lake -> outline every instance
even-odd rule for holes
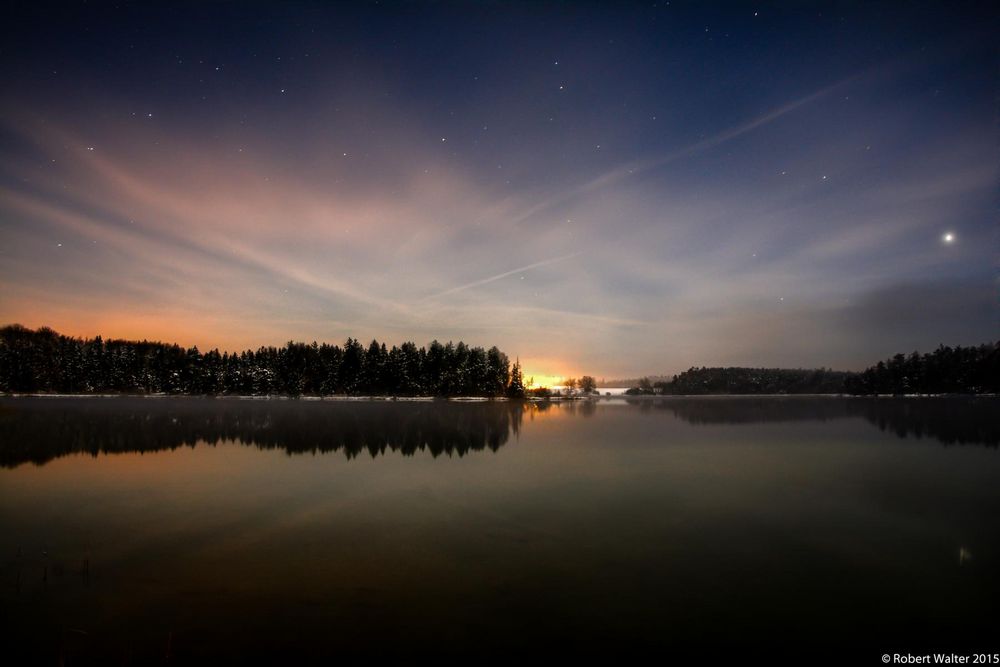
[[[193,398],[0,398],[0,580],[5,654],[41,664],[109,664],[403,660],[429,655],[475,663],[550,652],[565,656],[623,656],[652,648],[658,655],[734,653],[840,655],[871,665],[885,652],[998,650],[995,631],[1000,617],[1000,400],[993,398],[788,398],[625,398],[554,404],[358,401],[251,401]]]

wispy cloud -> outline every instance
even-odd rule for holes
[[[569,165],[546,129],[526,133],[554,150],[538,150],[525,187],[515,187],[506,177],[509,149],[482,130],[443,139],[402,107],[369,101],[378,114],[353,113],[345,125],[308,134],[282,129],[296,141],[294,151],[266,139],[197,131],[189,121],[104,122],[100,100],[81,105],[98,111],[76,117],[6,113],[1,138],[18,148],[0,156],[0,320],[53,325],[75,334],[176,338],[183,343],[234,348],[311,338],[456,339],[491,345],[552,368],[531,368],[534,373],[627,375],[675,371],[701,363],[858,365],[891,344],[910,345],[923,340],[904,329],[968,338],[991,335],[990,313],[968,316],[984,300],[959,298],[962,308],[919,310],[921,294],[934,300],[993,279],[991,187],[998,175],[989,137],[992,119],[950,125],[928,115],[922,86],[888,94],[861,73],[806,94],[678,148],[649,156],[639,129],[621,162],[590,161]],[[939,316],[966,317],[966,327],[939,327],[930,320]],[[809,140],[771,145],[787,126]],[[628,135],[630,128],[613,117],[596,128]],[[880,308],[907,323],[897,328],[875,315]],[[946,226],[960,241],[946,248],[938,241]],[[456,111],[472,117],[491,107],[485,103]],[[565,132],[567,155],[579,138]],[[889,307],[894,297],[908,303],[902,311]],[[662,136],[686,136],[682,126]],[[566,116],[583,111],[560,105]]]
[[[583,252],[577,252],[550,258],[536,262],[481,279],[453,287],[426,297],[421,301],[436,299],[469,289],[495,282],[502,279],[534,269],[565,261],[580,256]]]

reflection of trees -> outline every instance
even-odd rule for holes
[[[39,464],[72,453],[147,452],[231,440],[263,449],[283,449],[289,453],[321,453],[343,451],[349,459],[367,451],[372,457],[391,451],[407,455],[426,450],[433,455],[459,455],[488,448],[496,452],[520,426],[524,405],[513,402],[456,403],[452,402],[371,402],[245,401],[192,398],[147,399],[118,398],[114,399],[16,399],[0,401],[0,465],[10,467],[29,461]]]
[[[917,438],[928,437],[937,439],[946,445],[959,444],[980,444],[996,447],[1000,444],[1000,421],[996,418],[1000,409],[1000,400],[987,398],[937,398],[915,399],[861,399],[857,401],[866,419],[883,431],[892,431],[902,438],[912,435]]]
[[[694,424],[744,424],[769,422],[814,421],[862,417],[883,431],[891,431],[900,437],[935,438],[945,444],[981,444],[995,447],[1000,445],[1000,422],[995,416],[1000,409],[1000,399],[984,397],[879,398],[739,398],[637,398],[624,400],[644,411],[668,410],[679,418]]]
[[[709,398],[625,398],[628,403],[645,410],[663,409],[671,411],[676,416],[693,424],[737,424],[791,421],[823,421],[853,416],[851,401],[825,398]]]
[[[320,453],[342,451],[349,459],[367,451],[373,457],[390,451],[410,456],[418,451],[459,456],[487,448],[495,451],[506,443],[512,431],[518,433],[524,409],[542,412],[552,409],[553,404],[508,402],[378,402],[248,401],[176,397],[165,399],[118,398],[112,399],[0,399],[0,465],[11,467],[28,461],[40,464],[70,453],[147,452],[231,440],[265,449],[283,449],[289,453]],[[692,424],[742,424],[863,418],[881,430],[893,432],[900,437],[934,438],[945,444],[1000,445],[1000,420],[995,419],[1000,399],[984,398],[695,398],[625,399],[641,411],[667,411]],[[564,404],[559,409],[592,418],[597,403]]]

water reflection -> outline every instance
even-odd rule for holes
[[[262,449],[282,449],[290,454],[341,452],[350,459],[366,452],[373,457],[394,451],[407,456],[423,450],[435,456],[459,456],[487,449],[495,452],[520,430],[524,414],[546,418],[592,418],[604,404],[593,401],[522,404],[507,402],[373,402],[253,401],[176,398],[156,400],[138,398],[94,399],[49,398],[0,400],[0,465],[10,468],[30,461],[39,465],[66,454],[149,452],[232,440]],[[933,438],[944,444],[1000,445],[1000,422],[994,418],[997,400],[986,398],[733,398],[671,398],[614,399],[608,407],[622,403],[641,413],[664,412],[693,425],[744,425],[775,422],[814,422],[858,418],[902,438]]]
[[[663,655],[710,650],[746,654],[819,647],[848,657],[930,648],[963,651],[980,644],[998,624],[1000,534],[996,530],[1000,457],[993,447],[942,448],[937,442],[996,444],[995,400],[680,398],[521,405],[515,404],[102,399],[0,399],[0,603],[11,664],[179,664],[411,662],[430,655],[467,663],[559,650],[561,659]],[[504,447],[498,456],[462,454]],[[287,454],[327,451],[343,454],[311,457]],[[63,456],[74,452],[115,456]]]
[[[434,456],[459,456],[486,449],[496,452],[520,428],[523,408],[520,404],[503,402],[454,403],[446,402],[366,402],[252,401],[175,398],[156,400],[136,398],[108,399],[17,399],[0,402],[0,465],[11,467],[27,462],[41,464],[72,453],[108,453],[147,452],[233,440],[262,449],[283,449],[290,454],[342,452],[350,459],[366,452],[374,457],[390,451],[408,455],[427,450]]]
[[[894,432],[900,438],[934,438],[946,445],[978,444],[993,447],[1000,445],[1000,420],[995,419],[999,403],[995,398],[977,397],[879,398],[799,397],[777,398],[738,397],[698,398],[673,397],[660,399],[638,398],[623,399],[630,405],[642,411],[665,410],[691,424],[722,424],[737,425],[772,422],[824,421],[862,417],[882,431]]]

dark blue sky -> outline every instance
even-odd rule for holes
[[[999,332],[997,269],[997,14],[982,3],[233,3],[65,3],[3,10],[0,193],[0,319],[73,333],[175,339],[182,343],[233,348],[312,338],[458,339],[502,346],[538,375],[668,373],[696,364],[860,367],[894,352],[987,341]]]

